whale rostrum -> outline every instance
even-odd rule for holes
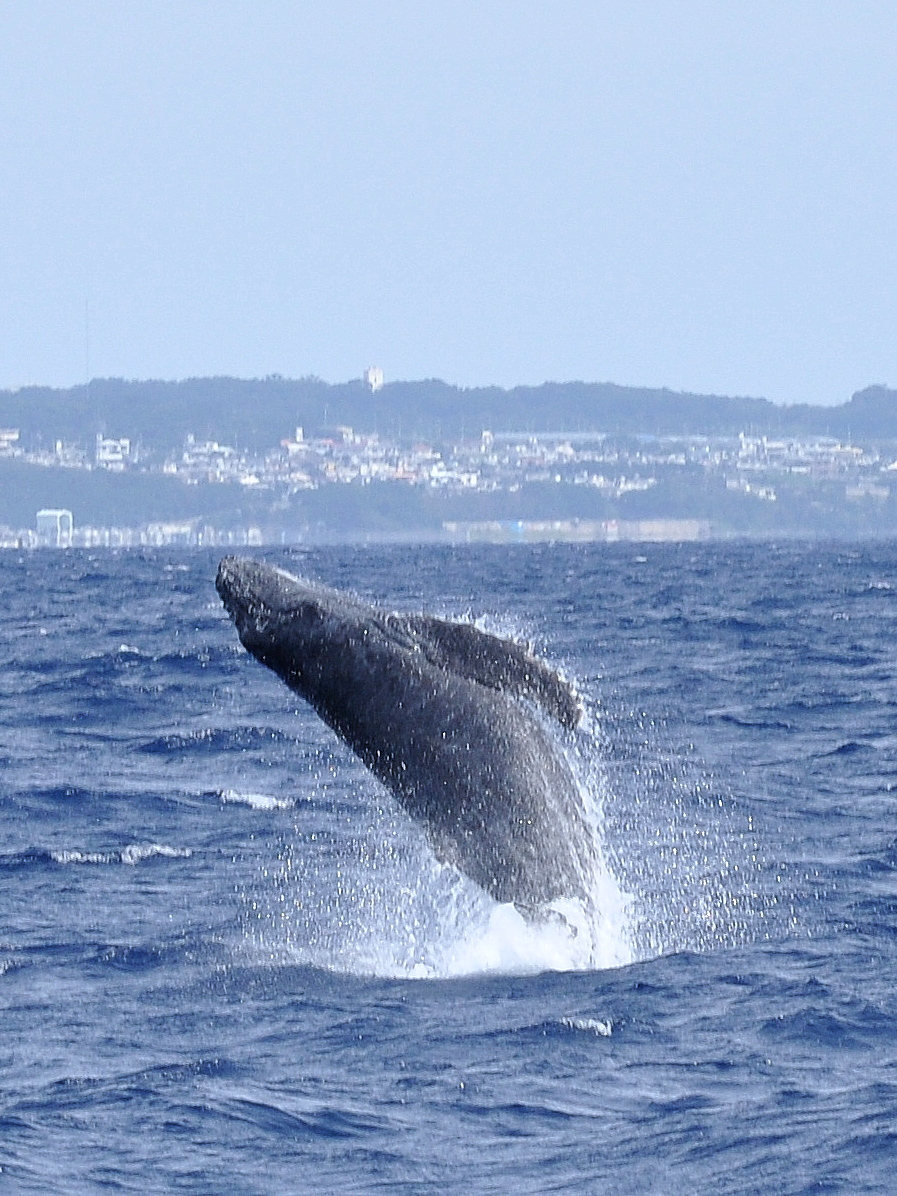
[[[456,866],[498,901],[513,902],[526,912],[565,896],[588,900],[588,880],[594,861],[592,839],[570,767],[536,707],[570,730],[580,718],[579,702],[571,686],[526,646],[485,633],[474,626],[425,615],[386,612],[345,593],[314,584],[261,561],[229,557],[220,562],[215,585],[246,649],[307,701],[422,826],[438,859]]]

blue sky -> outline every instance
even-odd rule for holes
[[[780,402],[841,402],[867,383],[897,380],[897,3],[860,0],[625,0],[416,3],[385,0],[177,0],[0,0],[0,386],[76,383],[91,375],[176,378],[204,374],[318,376],[338,382],[379,363],[388,379],[437,377],[465,386],[581,379],[767,397]]]

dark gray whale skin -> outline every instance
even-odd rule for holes
[[[301,695],[389,789],[412,817],[422,824],[438,859],[455,865],[500,902],[513,902],[527,912],[563,896],[588,900],[586,880],[592,861],[591,841],[570,767],[538,716],[521,698],[537,703],[568,728],[580,717],[575,694],[555,673],[520,644],[490,636],[473,627],[421,615],[388,613],[340,592],[307,582],[261,561],[229,557],[220,562],[215,585],[246,649]]]

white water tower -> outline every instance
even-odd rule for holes
[[[384,376],[383,371],[380,367],[372,366],[366,369],[363,376],[363,379],[370,389],[372,393],[379,391],[383,386],[384,382]]]

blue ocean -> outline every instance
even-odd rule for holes
[[[14,1193],[404,1193],[788,1194],[897,1192],[897,545],[716,544],[317,548],[259,553],[293,571],[400,611],[427,611],[528,640],[578,687],[587,715],[576,733],[556,732],[589,809],[598,852],[594,926],[575,936],[566,922],[529,922],[435,859],[420,829],[312,711],[243,650],[213,588],[217,557],[207,550],[6,552],[0,558],[2,616],[0,834],[0,1191]]]

